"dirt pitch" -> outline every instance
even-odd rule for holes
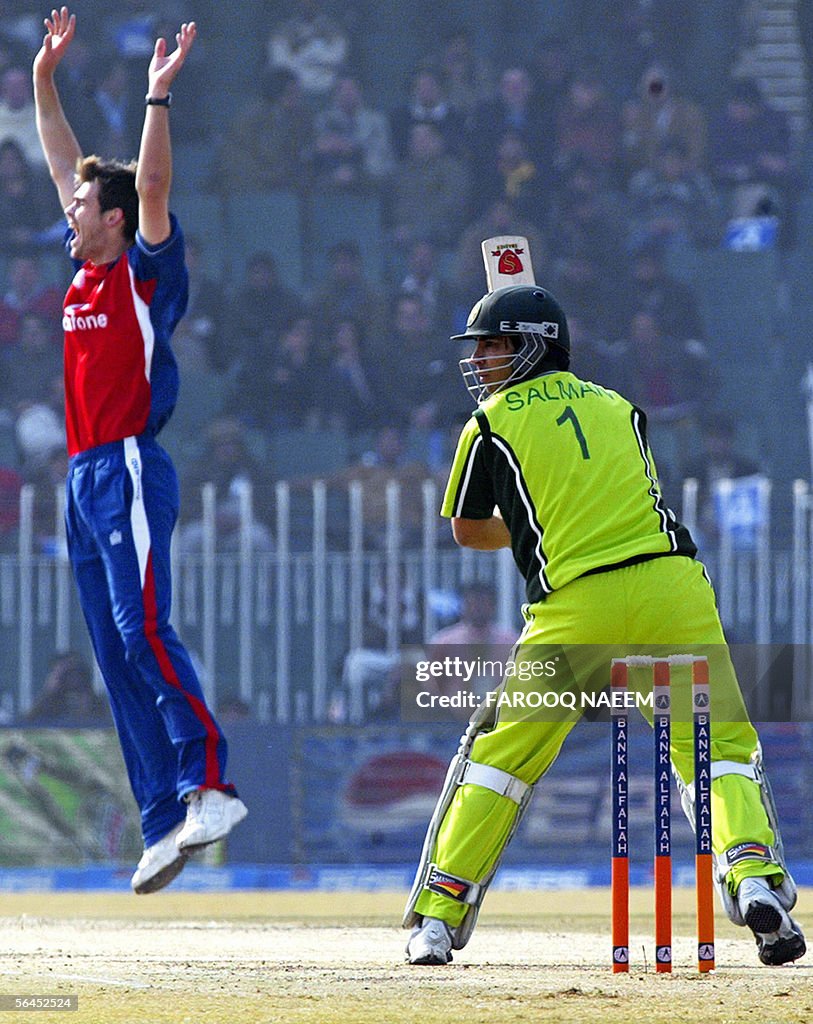
[[[775,970],[759,966],[751,939],[718,917],[718,971],[702,977],[693,968],[693,892],[675,891],[675,972],[670,976],[653,973],[651,891],[632,892],[633,968],[629,976],[613,976],[609,966],[609,897],[607,891],[491,893],[475,937],[448,968],[413,968],[402,963],[405,934],[395,927],[402,909],[403,894],[235,893],[164,893],[142,898],[121,894],[0,894],[0,993],[79,995],[79,1012],[0,1012],[1,1022],[47,1024],[272,1024],[292,1022],[315,1024],[504,1024],[531,1021],[614,1024],[645,1020],[649,1024],[741,1024],[750,1018],[762,1024],[801,1024],[813,1021],[813,961]],[[813,891],[802,895],[802,908],[813,906]]]

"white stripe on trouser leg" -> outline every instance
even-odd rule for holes
[[[138,562],[141,587],[143,592],[145,582],[147,565],[151,542],[149,527],[143,497],[142,474],[142,461],[136,438],[131,436],[124,439],[124,452],[126,465],[133,485],[133,493],[130,511],[130,521]]]
[[[508,798],[519,805],[531,787],[520,779],[500,769],[480,763],[468,761],[464,769],[459,784],[473,784],[493,791]]]

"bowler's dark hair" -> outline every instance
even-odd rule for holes
[[[77,174],[80,182],[99,182],[99,198],[101,212],[118,208],[122,210],[124,218],[124,235],[128,242],[134,241],[138,223],[139,202],[135,184],[136,174],[136,161],[126,163],[119,160],[105,159],[92,155],[77,161]]]

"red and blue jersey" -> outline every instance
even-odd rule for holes
[[[183,235],[174,216],[170,215],[171,233],[166,241],[153,248],[137,233],[135,242],[117,260],[107,265],[79,264],[65,297],[63,315],[66,425],[69,456],[99,445],[146,433],[155,435],[169,419],[178,397],[178,368],[169,342],[173,331],[186,309],[188,297],[188,277],[185,265]]]

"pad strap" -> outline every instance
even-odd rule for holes
[[[499,795],[505,797],[520,805],[531,787],[520,779],[498,768],[469,760],[464,767],[460,780],[460,784],[474,784],[493,791]]]
[[[756,766],[750,763],[744,763],[727,760],[721,760],[711,762],[711,776],[712,780],[726,775],[740,775],[751,779],[752,781],[759,782],[759,778]]]

